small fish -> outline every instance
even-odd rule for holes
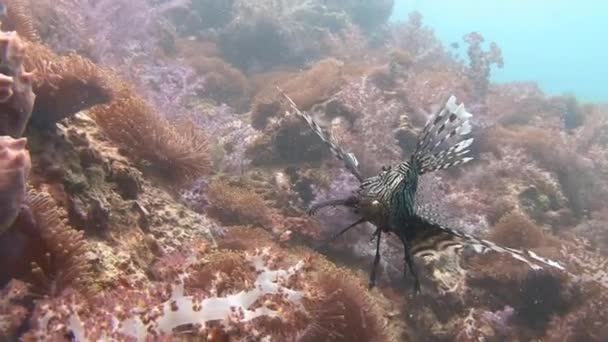
[[[459,44],[460,43],[454,42],[450,44],[450,47],[454,49],[458,49],[460,47]]]

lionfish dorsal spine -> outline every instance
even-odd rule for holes
[[[472,143],[474,139],[470,136],[472,129],[469,119],[472,117],[472,113],[467,112],[463,104],[458,105],[457,100],[455,96],[450,96],[442,108],[432,116],[425,126],[419,137],[416,149],[412,157],[412,164],[416,165],[419,171],[419,175],[463,164],[474,159],[467,155],[471,152],[468,148]]]
[[[359,162],[353,153],[347,152],[339,146],[339,144],[330,136],[326,134],[318,123],[307,113],[300,110],[292,99],[279,88],[276,88],[285,99],[295,114],[304,120],[315,133],[329,148],[334,155],[345,164],[346,169],[349,170],[360,182],[364,180],[359,170]]]

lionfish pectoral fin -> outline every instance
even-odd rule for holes
[[[370,274],[369,285],[370,289],[374,287],[376,283],[376,273],[380,260],[380,247],[382,230],[380,228],[376,228],[375,233],[374,231],[373,236],[377,238],[376,245],[376,250],[375,255]]]
[[[329,238],[323,241],[314,248],[315,250],[319,250],[321,249],[338,238],[349,230],[358,225],[367,221],[363,218],[349,225],[333,235]]]
[[[344,151],[331,136],[329,136],[325,133],[317,122],[307,113],[300,111],[294,101],[286,94],[281,89],[276,87],[280,94],[284,97],[288,104],[296,114],[306,122],[309,126],[321,139],[330,149],[335,156],[344,163],[345,167],[361,182],[363,180],[359,168],[359,162],[353,153]]]
[[[540,270],[544,267],[540,265],[549,266],[564,271],[566,269],[557,262],[549,259],[543,258],[531,251],[523,250],[500,246],[490,241],[478,238],[472,235],[432,222],[420,216],[416,216],[410,240],[413,244],[412,253],[417,256],[423,256],[455,246],[469,245],[477,252],[484,253],[490,251],[508,255],[515,259],[525,263],[534,270]]]
[[[402,243],[404,247],[404,276],[406,276],[408,267],[412,275],[414,281],[413,290],[414,295],[421,293],[421,288],[420,281],[417,268],[414,262],[412,250],[412,243],[408,239],[408,237],[404,230],[398,230],[397,234]]]
[[[412,164],[418,168],[419,174],[423,174],[463,164],[474,159],[468,155],[470,151],[468,148],[473,142],[473,138],[469,137],[472,127],[469,120],[473,115],[466,111],[463,104],[457,105],[455,96],[451,96],[440,110],[435,113],[427,123],[420,135],[415,152],[412,156]]]
[[[358,201],[357,197],[351,196],[351,197],[340,199],[335,199],[319,202],[314,204],[309,208],[308,213],[311,216],[315,215],[320,209],[327,207],[344,206],[348,207],[353,208],[357,205]]]

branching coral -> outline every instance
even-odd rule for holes
[[[26,190],[25,188],[28,175],[31,167],[31,163],[29,154],[25,148],[27,140],[24,138],[16,140],[3,135],[0,139],[0,235],[9,228],[17,216],[25,199]]]
[[[32,74],[28,73],[24,70],[24,61],[31,53],[31,49],[27,49],[27,56],[26,53],[26,45],[15,32],[0,32],[0,135],[10,135],[14,137],[19,137],[24,131],[33,109],[35,99],[35,95],[32,91]]]
[[[118,92],[116,97],[111,103],[93,108],[91,112],[96,121],[110,138],[133,157],[139,160],[148,162],[155,172],[172,181],[181,182],[193,180],[207,173],[210,167],[210,161],[208,151],[208,141],[201,133],[199,129],[189,122],[185,122],[174,125],[161,116],[141,98],[134,91],[131,87],[124,85]]]

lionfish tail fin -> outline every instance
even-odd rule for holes
[[[415,231],[420,232],[411,237],[415,240],[412,253],[417,256],[424,256],[433,254],[438,251],[445,250],[451,247],[471,246],[476,252],[483,253],[491,251],[508,255],[513,258],[525,263],[534,270],[540,270],[547,266],[565,271],[565,268],[559,263],[553,260],[542,257],[531,251],[523,250],[500,246],[490,241],[478,238],[472,235],[453,229],[418,216],[416,222]]]
[[[444,169],[466,163],[474,158],[467,156],[470,151],[468,148],[472,144],[473,139],[470,135],[472,127],[469,120],[473,115],[466,111],[463,104],[457,105],[455,96],[451,96],[440,110],[428,121],[420,135],[416,149],[412,157],[412,161],[419,169],[419,174],[422,174]]]
[[[281,89],[277,87],[279,92],[285,99],[296,115],[303,119],[309,126],[328,146],[334,155],[345,164],[345,166],[359,181],[363,180],[359,170],[359,164],[354,154],[344,151],[331,137],[326,134],[317,122],[307,113],[300,111],[294,101],[286,94]]]

